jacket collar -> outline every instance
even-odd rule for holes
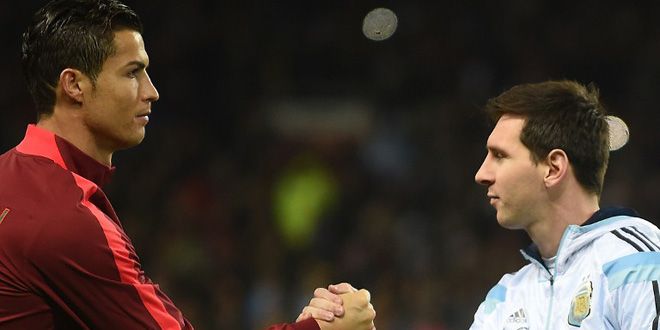
[[[620,216],[622,215],[634,217],[639,217],[639,215],[634,209],[621,207],[609,207],[603,208],[597,211],[588,219],[580,226],[584,226],[591,225],[603,220],[616,216]]]
[[[45,129],[38,127],[31,123],[27,128],[25,136],[21,143],[16,147],[16,151],[26,154],[44,157],[51,160],[63,168],[75,173],[96,184],[97,186],[102,187],[110,181],[115,168],[107,166],[97,161],[82,151],[66,140]]]
[[[602,208],[595,212],[592,216],[582,223],[579,227],[583,228],[587,226],[595,224],[612,217],[619,216],[624,216],[639,217],[639,215],[634,209],[621,207],[605,207],[607,208]],[[521,250],[521,252],[525,258],[530,258],[538,261],[541,265],[545,265],[543,261],[537,246],[533,243]],[[562,236],[562,241],[564,240]]]

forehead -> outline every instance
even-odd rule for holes
[[[505,114],[500,117],[488,139],[487,144],[488,147],[498,147],[496,148],[512,147],[518,145],[522,146],[520,139],[520,135],[525,122],[525,118],[519,115]]]
[[[137,61],[145,63],[148,63],[148,56],[145,49],[142,36],[139,32],[127,29],[115,31],[113,42],[116,52],[107,59],[105,65],[121,66],[133,61]]]

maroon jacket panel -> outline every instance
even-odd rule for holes
[[[43,129],[30,124],[23,142],[0,157],[0,214],[4,214],[0,223],[0,328],[7,329],[192,329],[190,324],[167,296],[144,275],[131,241],[124,232],[114,211],[99,186],[109,178],[113,170],[97,162],[66,141]]]

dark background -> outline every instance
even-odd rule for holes
[[[162,1],[127,1],[145,21],[144,39],[151,58],[150,74],[162,97],[154,107],[145,142],[136,148],[116,153],[113,162],[118,168],[114,181],[106,189],[142,259],[143,266],[199,329],[257,329],[269,323],[293,321],[317,287],[344,280],[371,290],[378,329],[467,329],[479,303],[504,272],[515,271],[523,262],[517,251],[528,243],[525,233],[499,229],[483,188],[472,180],[485,154],[484,144],[490,128],[480,110],[486,100],[516,84],[563,78],[596,83],[610,112],[624,118],[631,130],[630,143],[612,154],[601,205],[629,205],[654,222],[660,219],[660,114],[660,1],[550,1],[528,0],[482,1],[238,1]],[[1,1],[0,6],[0,103],[0,147],[6,151],[21,140],[26,124],[36,117],[19,69],[20,34],[43,1]],[[388,7],[397,13],[400,25],[392,38],[378,43],[365,38],[361,32],[363,16],[375,7]]]

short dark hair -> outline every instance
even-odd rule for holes
[[[61,72],[67,68],[74,68],[89,76],[94,84],[106,59],[117,51],[114,44],[114,32],[124,29],[130,29],[142,33],[142,24],[137,14],[127,6],[116,0],[53,0],[37,11],[33,17],[32,23],[23,34],[22,43],[22,63],[25,79],[36,106],[38,114],[51,114],[55,103],[55,90]]]
[[[605,109],[599,99],[599,91],[593,83],[586,86],[574,81],[562,80],[518,85],[487,101],[486,111],[494,122],[507,113],[525,116],[525,123],[521,133],[520,140],[531,152],[533,160],[536,163],[547,156],[552,149],[561,149],[567,154],[578,181],[587,191],[600,195],[609,158],[609,136]]]

